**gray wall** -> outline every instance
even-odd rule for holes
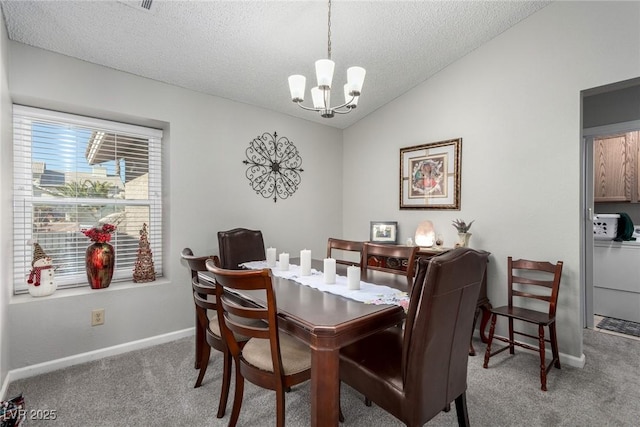
[[[187,270],[179,261],[180,250],[188,246],[197,254],[218,253],[216,231],[241,226],[263,230],[265,244],[294,255],[306,247],[319,257],[325,253],[327,236],[341,234],[342,131],[251,106],[182,89],[13,42],[9,42],[9,88],[14,102],[164,128],[163,188],[165,277],[152,284],[111,285],[107,290],[58,291],[51,297],[39,299],[24,295],[12,298],[8,308],[8,323],[4,329],[8,341],[10,370],[193,327],[193,306]],[[275,131],[289,138],[300,150],[303,160],[302,184],[293,197],[276,203],[255,194],[249,186],[242,161],[250,141],[263,133]],[[105,326],[90,327],[90,311],[96,308],[105,308]],[[4,200],[1,209],[4,229],[10,228],[11,204]],[[0,258],[0,270],[11,271],[11,257]],[[11,138],[2,139],[3,151],[12,144]]]
[[[578,364],[582,356],[582,336],[580,239],[584,224],[580,214],[580,91],[610,83],[640,77],[640,2],[554,2],[348,129],[344,133],[344,235],[351,238],[366,238],[369,220],[398,220],[401,242],[411,235],[420,221],[431,220],[449,247],[455,242],[455,230],[451,225],[452,219],[474,220],[470,246],[491,251],[488,279],[488,295],[494,307],[506,303],[506,257],[565,261],[559,299],[558,320],[560,352]],[[463,137],[461,211],[399,210],[399,148],[444,140]]]

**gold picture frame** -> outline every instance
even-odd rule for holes
[[[461,171],[461,152],[462,138],[419,145],[400,149],[400,209],[437,209],[460,210]]]

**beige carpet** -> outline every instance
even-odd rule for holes
[[[186,338],[169,343],[14,382],[9,386],[8,397],[23,392],[29,409],[55,409],[58,415],[57,421],[28,421],[27,426],[99,427],[108,426],[226,426],[231,408],[231,399],[224,419],[215,419],[219,389],[221,356],[215,351],[202,387],[192,388],[198,372],[193,368],[193,338]],[[517,350],[514,356],[503,353],[492,358],[489,369],[481,368],[484,346],[476,338],[475,347],[479,354],[470,358],[467,396],[470,419],[473,426],[635,426],[640,418],[640,356],[640,341],[592,331],[584,330],[585,368],[581,369],[565,366],[560,370],[553,369],[548,376],[548,392],[540,391],[538,356]],[[402,426],[399,422],[378,407],[366,407],[358,393],[343,385],[341,403],[346,420],[343,427]],[[240,426],[261,427],[275,424],[275,402],[273,393],[248,384],[245,388],[245,398],[239,422]],[[286,395],[286,422],[288,426],[309,426],[309,386],[302,384]],[[427,426],[456,426],[457,420],[454,409],[435,417]]]

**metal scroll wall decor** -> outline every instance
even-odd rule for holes
[[[244,164],[249,166],[246,171],[246,175],[253,190],[265,198],[272,198],[276,203],[278,198],[285,199],[294,194],[301,182],[301,177],[299,173],[304,171],[301,167],[302,159],[295,145],[285,137],[279,136],[275,131],[271,134],[266,132],[252,140],[246,151],[247,160],[243,160]]]

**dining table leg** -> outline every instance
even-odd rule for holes
[[[339,348],[330,349],[312,346],[311,361],[311,425],[321,427],[334,426],[338,426],[339,416]]]

